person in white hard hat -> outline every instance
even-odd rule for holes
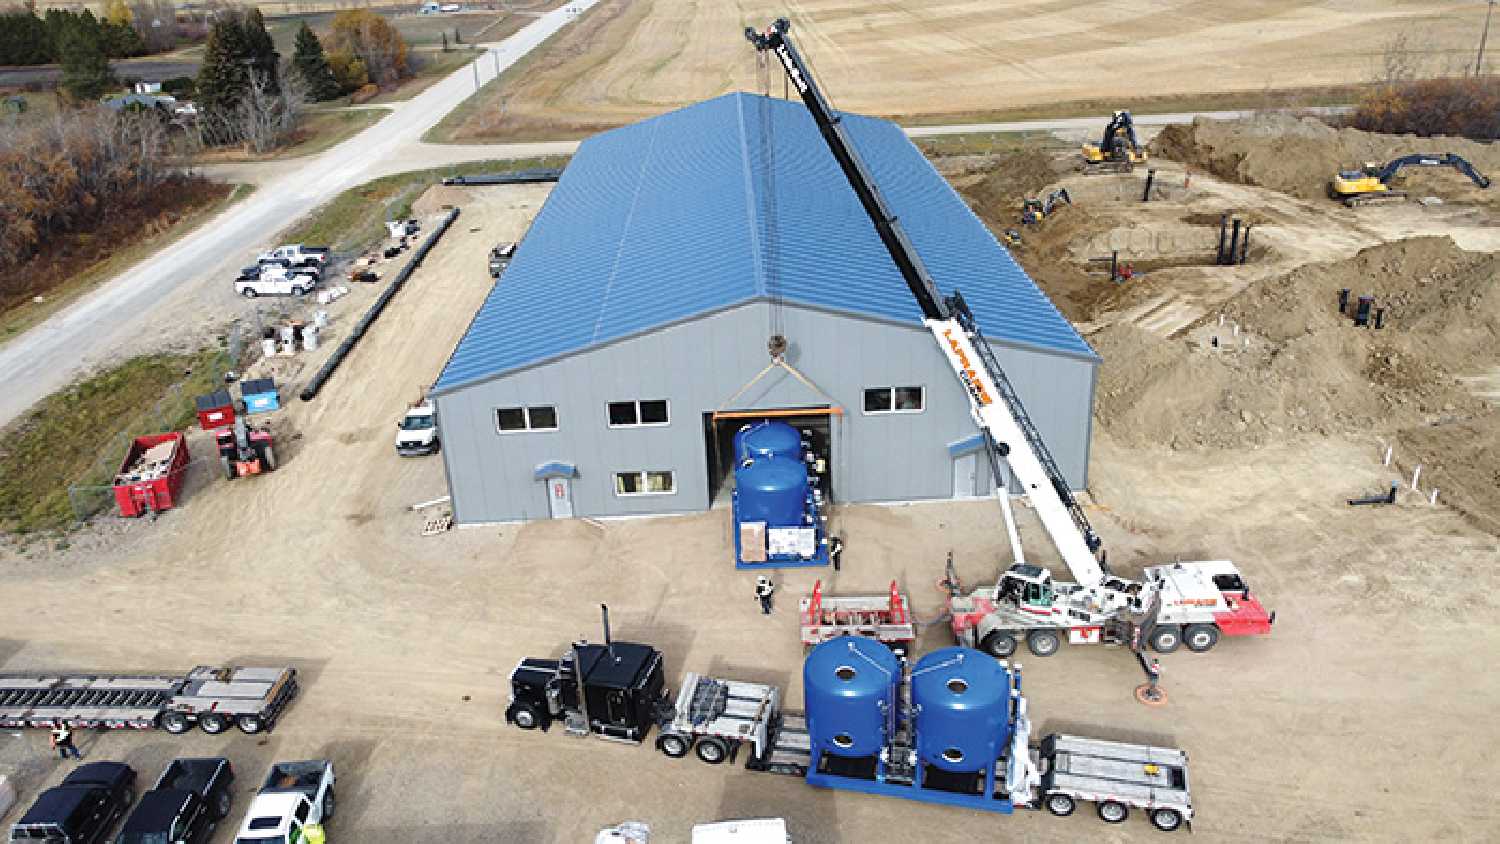
[[[769,614],[772,612],[773,596],[775,588],[769,577],[763,575],[756,578],[755,595],[760,602],[763,614]]]
[[[50,742],[52,749],[57,751],[61,759],[67,759],[70,755],[75,759],[81,760],[81,754],[75,745],[71,729],[64,722],[58,722],[51,731]]]

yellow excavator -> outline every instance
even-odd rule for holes
[[[1099,145],[1084,143],[1081,152],[1085,173],[1130,172],[1135,165],[1147,161],[1147,151],[1139,144],[1130,111],[1115,111],[1103,134]]]
[[[1391,183],[1402,169],[1411,166],[1440,166],[1451,167],[1468,177],[1481,188],[1489,188],[1491,180],[1480,173],[1465,159],[1455,154],[1414,154],[1395,159],[1386,164],[1370,163],[1360,169],[1339,171],[1328,183],[1329,198],[1340,200],[1349,207],[1386,202],[1403,201],[1407,193],[1391,188]]]

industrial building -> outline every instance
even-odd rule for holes
[[[960,498],[989,494],[995,487],[963,389],[806,109],[799,103],[736,92],[596,136],[583,143],[432,389],[456,522],[469,524],[555,517],[701,512],[722,499],[732,473],[730,439],[741,425],[772,416],[807,431],[822,463],[825,491],[834,503]],[[942,291],[960,290],[1069,483],[1077,489],[1086,485],[1097,356],[905,135],[889,122],[849,114],[843,123]]]

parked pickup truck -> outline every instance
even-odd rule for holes
[[[108,840],[108,832],[134,801],[134,770],[122,763],[102,761],[79,765],[57,786],[41,793],[22,818],[11,826],[9,841],[13,844],[100,844]]]
[[[300,244],[286,244],[259,255],[258,260],[262,261],[283,259],[288,260],[294,265],[317,264],[324,264],[328,259],[331,251],[326,247],[311,247]]]
[[[489,272],[492,278],[499,278],[513,258],[518,244],[514,242],[505,242],[495,246],[490,250],[488,262]]]
[[[335,778],[333,764],[328,759],[275,763],[249,808],[234,844],[287,844],[306,840],[305,828],[314,824],[321,825],[333,817],[335,810],[334,782]]]
[[[317,287],[318,281],[317,277],[308,273],[288,271],[282,267],[260,265],[243,268],[234,282],[236,292],[248,299],[263,295],[303,295]]]
[[[288,275],[308,275],[321,280],[325,269],[324,265],[313,263],[296,263],[288,259],[262,259],[256,262],[256,266],[261,273],[268,270]]]
[[[397,427],[395,446],[398,456],[414,456],[435,454],[441,449],[437,431],[434,406],[430,400],[424,400],[408,409]]]
[[[114,844],[207,844],[219,823],[230,811],[232,799],[233,768],[226,758],[184,758],[171,761],[151,790],[146,792],[125,823]]]

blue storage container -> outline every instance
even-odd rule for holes
[[[917,753],[923,762],[949,772],[978,772],[993,764],[1009,739],[1009,672],[992,657],[974,649],[950,647],[927,654],[916,664],[911,677],[912,701],[916,710]]]
[[[796,429],[785,423],[763,420],[740,428],[734,436],[734,454],[737,462],[755,458],[780,456],[795,460],[802,460],[801,435]]]
[[[805,463],[783,457],[764,457],[739,464],[735,469],[737,516],[739,522],[765,522],[770,527],[795,527],[805,525],[806,501],[808,490],[808,473]]]
[[[827,641],[814,648],[804,662],[804,681],[807,727],[813,752],[855,758],[877,755],[886,744],[894,712],[896,686],[900,677],[899,661],[887,646],[874,639],[846,636]]]
[[[241,381],[241,393],[247,414],[267,412],[279,409],[279,392],[273,379],[267,378]]]

